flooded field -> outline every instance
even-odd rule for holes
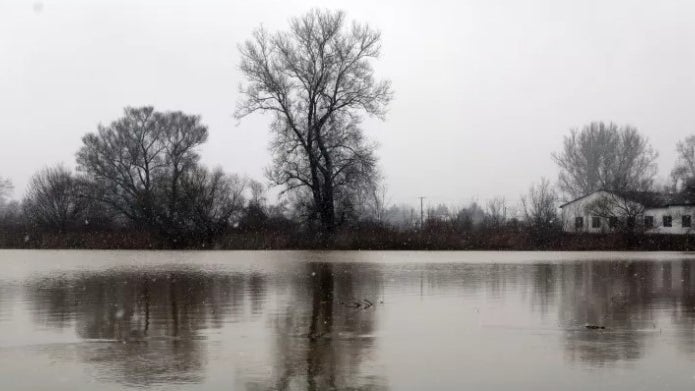
[[[338,252],[204,252],[0,251],[0,390],[104,390],[140,388],[170,390],[600,390],[692,390],[695,386],[695,256],[673,253]]]

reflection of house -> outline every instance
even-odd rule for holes
[[[693,233],[693,215],[695,215],[695,194],[690,192],[673,194],[650,192],[628,192],[618,193],[599,190],[566,203],[560,206],[564,232],[580,232],[597,233],[614,231],[624,227],[640,229],[647,233],[678,234]]]

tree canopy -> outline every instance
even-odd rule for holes
[[[560,168],[559,181],[559,189],[571,198],[579,197],[600,189],[615,191],[640,191],[652,189],[657,170],[656,159],[658,155],[649,142],[647,138],[640,134],[636,128],[629,126],[619,126],[613,123],[593,122],[578,130],[574,129],[564,139],[562,151],[552,154],[553,159]]]
[[[199,116],[185,114],[181,112],[156,112],[153,107],[129,108],[124,109],[124,116],[107,126],[99,126],[97,133],[90,133],[83,137],[83,145],[77,154],[78,169],[85,173],[92,186],[91,196],[130,222],[145,228],[152,229],[165,236],[174,239],[191,232],[209,234],[231,217],[240,206],[244,182],[236,176],[229,176],[218,170],[211,172],[198,164],[200,157],[197,150],[208,138],[207,127],[201,124]]]

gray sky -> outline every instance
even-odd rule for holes
[[[60,161],[72,166],[83,134],[117,118],[125,105],[153,105],[160,110],[180,110],[201,115],[211,131],[209,141],[202,151],[204,163],[261,179],[269,162],[267,117],[255,116],[239,122],[232,118],[241,79],[237,46],[261,23],[270,30],[286,27],[287,20],[315,6],[344,9],[350,18],[365,21],[383,32],[383,56],[376,66],[379,75],[392,80],[396,95],[385,122],[366,121],[366,133],[380,144],[381,164],[388,183],[391,201],[416,203],[418,194],[428,196],[429,201],[456,204],[502,195],[514,200],[542,175],[556,180],[557,170],[549,155],[559,149],[567,130],[597,119],[638,126],[659,152],[660,175],[664,178],[673,166],[675,142],[695,132],[695,2],[685,0],[633,1],[492,0],[456,1],[244,1],[26,1],[0,0],[0,176],[9,177],[16,184],[15,197],[20,197],[32,172]]]

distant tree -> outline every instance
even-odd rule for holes
[[[497,197],[490,200],[486,203],[485,216],[483,221],[485,228],[492,229],[499,229],[505,225],[509,217],[509,208],[506,199],[503,197]]]
[[[558,215],[557,206],[559,199],[555,191],[547,179],[541,178],[540,182],[532,185],[529,190],[527,195],[523,196],[521,201],[524,213],[524,219],[533,237],[538,241],[542,241],[547,239],[560,230],[560,220]]]
[[[600,189],[612,191],[641,191],[651,189],[657,171],[656,160],[658,155],[649,143],[648,139],[640,134],[636,128],[628,126],[620,127],[612,123],[592,122],[580,131],[571,130],[570,135],[565,137],[562,151],[551,155],[560,168],[559,183],[560,190],[569,197],[576,198]]]
[[[8,179],[1,177],[0,178],[0,207],[1,207],[6,203],[7,203],[9,196],[12,192],[13,188],[12,182]]]
[[[14,200],[6,201],[3,206],[0,206],[0,228],[7,228],[18,229],[25,225],[25,217],[22,211],[21,205],[18,201]]]
[[[405,230],[414,229],[419,223],[419,211],[417,212],[411,205],[400,204],[402,205],[393,205],[387,208],[384,213],[384,222],[393,227],[400,230]]]
[[[442,203],[440,203],[433,207],[428,207],[426,211],[426,218],[428,222],[432,222],[436,221],[441,222],[448,222],[453,220],[453,216],[448,206]]]
[[[77,154],[78,169],[85,174],[98,190],[93,192],[103,204],[138,225],[158,231],[166,236],[175,237],[188,228],[190,216],[187,209],[182,206],[187,201],[182,194],[183,181],[201,174],[197,165],[199,158],[197,148],[207,140],[207,128],[200,123],[200,117],[177,112],[156,112],[152,107],[130,108],[124,109],[124,116],[107,126],[100,125],[96,133],[90,133],[83,137],[83,145]]]
[[[247,181],[247,187],[250,193],[250,196],[248,202],[250,205],[254,205],[260,208],[265,208],[267,200],[266,197],[266,187],[260,182],[256,180],[251,179]]]
[[[385,183],[382,180],[377,182],[370,182],[365,191],[365,199],[363,205],[364,213],[369,218],[367,219],[380,223],[384,222],[388,199],[388,189]]]
[[[344,214],[349,214],[352,222],[358,222],[383,223],[385,217],[386,203],[388,202],[387,187],[382,178],[375,172],[370,178],[371,180],[361,181],[340,192],[339,202],[337,204],[336,210],[338,215]],[[349,212],[344,209],[349,209]]]
[[[671,176],[674,186],[680,185],[683,187],[691,188],[695,187],[695,136],[690,136],[678,142],[676,147],[677,155],[677,159],[674,167],[671,172]]]
[[[28,222],[37,227],[63,231],[85,223],[87,209],[90,201],[85,197],[84,183],[74,176],[72,172],[62,165],[57,165],[52,167],[45,168],[36,173],[30,180],[27,192],[23,201],[23,209]]]
[[[241,69],[248,82],[242,89],[243,99],[239,103],[235,116],[241,118],[255,112],[270,112],[275,116],[272,128],[274,139],[271,145],[273,156],[273,166],[268,175],[274,184],[284,186],[287,191],[303,188],[308,190],[312,204],[311,210],[325,232],[333,232],[336,225],[336,204],[354,184],[370,176],[375,165],[374,146],[365,142],[362,131],[359,127],[360,114],[365,113],[382,119],[392,95],[389,81],[375,81],[372,61],[380,55],[380,33],[365,25],[355,23],[347,25],[344,12],[313,10],[299,18],[292,19],[289,30],[271,34],[260,28],[254,32],[253,39],[246,42],[240,49],[242,57]]]
[[[20,219],[20,214],[18,204],[14,201],[10,201],[9,198],[13,188],[12,182],[8,179],[0,177],[0,228],[14,226],[18,224]]]
[[[260,231],[265,229],[269,218],[266,207],[265,186],[261,183],[255,180],[248,180],[247,185],[249,190],[250,196],[242,214],[239,225],[242,230],[251,231]]]
[[[177,208],[180,214],[185,217],[182,221],[184,226],[180,229],[193,236],[198,236],[207,241],[222,233],[230,226],[237,224],[243,210],[244,202],[245,181],[238,176],[226,174],[220,169],[211,171],[203,167],[197,166],[186,172],[182,178],[181,186],[182,200]]]

